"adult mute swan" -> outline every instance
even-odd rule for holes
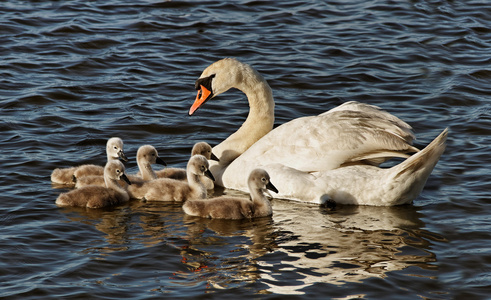
[[[328,198],[338,203],[376,205],[394,205],[411,202],[419,193],[410,192],[414,197],[404,197],[402,189],[388,200],[377,201],[372,198],[348,197],[348,195],[363,195],[363,186],[352,186],[353,191],[349,190],[336,194],[333,188],[356,178],[361,178],[382,169],[373,167],[392,157],[409,158],[409,154],[420,151],[411,145],[414,138],[411,128],[407,123],[375,106],[354,102],[348,102],[319,115],[294,119],[272,130],[274,119],[274,102],[271,89],[263,77],[250,66],[235,59],[227,58],[216,62],[205,69],[196,83],[197,97],[189,112],[190,116],[208,100],[232,88],[237,88],[246,94],[250,108],[249,115],[241,127],[221,143],[213,148],[213,153],[220,159],[219,163],[211,161],[210,168],[216,179],[215,184],[230,188],[246,191],[246,175],[255,168],[260,167],[264,169],[273,177],[280,192],[276,197],[323,204]],[[430,166],[416,181],[424,184],[440,155],[431,155],[432,161],[416,164]],[[446,132],[440,139],[437,149],[429,152],[442,154]],[[342,172],[343,181],[339,185],[332,182],[338,172]],[[413,184],[414,191],[420,191],[420,184]],[[382,197],[383,189],[375,189]],[[352,167],[345,169],[349,166],[359,164],[363,166]]]

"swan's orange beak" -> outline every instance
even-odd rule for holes
[[[203,104],[209,99],[212,93],[211,92],[211,91],[206,88],[202,85],[200,85],[200,89],[198,91],[195,101],[191,107],[189,111],[189,115],[191,115]]]

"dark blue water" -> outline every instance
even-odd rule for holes
[[[489,182],[491,131],[491,4],[487,1],[292,1],[74,1],[4,1],[0,3],[0,172],[2,202],[0,206],[0,297],[15,299],[99,299],[216,298],[231,297],[235,299],[295,297],[350,299],[486,299],[491,293],[491,186]],[[341,207],[331,212],[316,206],[273,200],[274,216],[250,221],[214,221],[187,217],[178,204],[132,202],[109,210],[59,209],[54,202],[59,193],[66,190],[52,185],[48,176],[54,168],[87,163],[104,164],[106,139],[113,136],[124,138],[130,173],[136,171],[135,154],[140,145],[153,144],[170,166],[184,167],[193,143],[203,140],[216,145],[239,127],[248,113],[244,94],[233,90],[210,102],[191,118],[186,114],[195,97],[194,82],[206,66],[223,57],[235,57],[256,67],[271,84],[276,102],[276,126],[297,117],[321,113],[351,99],[380,106],[413,125],[418,139],[415,144],[422,148],[446,127],[450,127],[447,149],[414,205],[389,208]],[[215,194],[235,192],[216,190]]]

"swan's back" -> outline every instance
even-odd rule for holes
[[[121,204],[127,201],[127,197],[116,191],[105,187],[99,186],[86,186],[67,193],[60,194],[55,203],[60,206],[84,207],[93,208],[100,208],[113,206]]]
[[[98,175],[91,175],[87,176],[84,176],[76,179],[75,188],[81,188],[87,186],[98,186],[105,187],[105,183],[104,176]]]
[[[104,176],[96,175],[88,175],[90,176],[85,176],[77,179],[75,184],[75,188],[81,188],[87,186],[97,186],[106,187]],[[140,176],[132,175],[127,175],[128,178],[132,184],[137,182],[141,182],[144,181]],[[118,184],[123,188],[127,188],[128,184],[125,180],[118,180]]]
[[[74,173],[74,180],[77,180],[82,177],[94,175],[92,176],[103,176],[104,174],[104,167],[92,164],[88,164],[86,165],[82,165],[77,168],[76,169]]]
[[[157,178],[180,180],[184,180],[187,178],[186,175],[186,170],[182,168],[164,168],[164,169],[156,171],[155,172]]]
[[[398,137],[404,140],[407,144],[412,145],[415,138],[415,136],[410,125],[403,121],[399,118],[376,106],[358,102],[356,101],[350,101],[342,104],[320,115],[335,113],[334,112],[344,111],[361,112],[367,115],[370,115],[372,119],[382,119],[388,121],[384,127],[389,132],[393,135]]]
[[[51,176],[51,181],[54,183],[67,185],[71,185],[75,184],[75,180],[74,173],[77,167],[71,167],[67,168],[57,168],[52,171]]]
[[[151,181],[135,183],[128,187],[128,192],[131,198],[136,199],[144,199],[148,201],[172,201],[181,202],[189,198],[199,197],[199,193],[192,190],[186,182],[179,180],[167,178],[159,178]]]
[[[240,164],[241,161],[256,160],[270,164],[277,163],[306,172],[313,172],[334,169],[346,163],[368,160],[382,159],[390,157],[408,157],[407,153],[419,151],[408,142],[413,140],[412,132],[395,125],[391,118],[382,118],[376,115],[374,111],[367,112],[363,111],[341,110],[317,116],[298,118],[277,127],[252,146],[233,163]]]
[[[200,200],[196,200],[186,201],[183,206],[183,209],[186,214],[205,218],[220,219],[237,219],[252,218],[254,215],[254,209],[253,202],[249,199],[245,198],[221,196],[223,197]]]
[[[102,178],[104,173],[104,167],[92,164],[79,165],[81,166],[65,168],[58,168],[54,169],[51,175],[51,181],[54,183],[68,185],[75,185],[76,187],[88,185],[85,182],[81,184],[77,185],[78,180],[84,177],[89,176],[98,176]]]

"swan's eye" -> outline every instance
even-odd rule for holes
[[[206,170],[206,167],[205,166],[201,166],[200,170],[203,172],[207,171]]]
[[[212,75],[204,78],[199,78],[195,83],[195,90],[201,91],[201,85],[203,86],[210,91],[212,91],[212,79],[217,75],[213,74]],[[201,94],[200,95],[201,97]]]
[[[267,179],[263,177],[262,179],[261,177],[261,181],[264,183],[268,182],[267,181]]]

